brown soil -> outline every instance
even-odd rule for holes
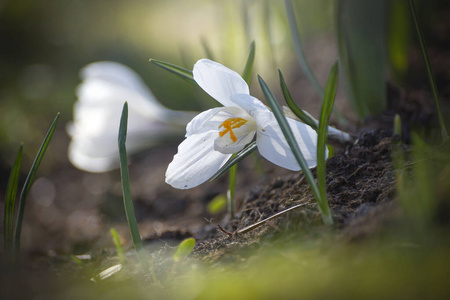
[[[335,223],[335,227],[340,233],[340,238],[348,241],[358,239],[376,234],[390,217],[397,213],[396,205],[392,203],[394,190],[394,182],[395,176],[390,159],[390,150],[393,140],[390,133],[383,131],[362,134],[354,145],[348,147],[345,152],[336,155],[330,158],[327,163],[327,185],[328,197]],[[319,227],[323,229],[321,217],[310,189],[301,172],[276,178],[270,185],[258,185],[252,188],[245,200],[237,221],[232,222],[226,221],[221,226],[230,231],[235,231],[254,224],[290,207],[303,203],[307,204],[274,219],[246,234],[234,234],[230,236],[218,229],[211,233],[212,238],[196,247],[197,256],[208,261],[213,261],[242,247],[247,247],[277,232],[305,232],[314,227]]]

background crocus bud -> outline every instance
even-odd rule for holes
[[[158,102],[139,76],[129,68],[116,62],[95,62],[84,67],[81,71],[80,75],[82,82],[77,89],[77,95],[78,99],[74,105],[73,121],[67,125],[67,132],[72,138],[68,151],[69,159],[73,165],[80,169],[91,172],[105,172],[118,167],[119,163],[117,140],[121,110],[124,102],[128,101],[129,109],[127,144],[128,153],[132,154],[143,149],[161,144],[170,140],[184,137],[186,124],[194,117],[196,113],[175,111],[168,109]]]

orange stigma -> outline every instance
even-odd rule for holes
[[[236,143],[237,139],[232,129],[241,127],[243,125],[247,122],[247,120],[240,118],[229,118],[225,120],[219,127],[220,128],[224,127],[224,131],[223,129],[220,133],[219,131],[219,136],[222,137],[228,132],[230,132],[230,137],[234,143],[235,141]]]

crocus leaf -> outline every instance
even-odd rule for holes
[[[386,44],[387,38],[386,22],[387,14],[387,0],[370,1],[350,0],[336,0],[337,41],[338,43],[339,61],[341,70],[341,82],[345,93],[348,99],[355,111],[361,119],[376,114],[381,113],[387,104],[386,87],[387,66],[386,62],[387,58]]]
[[[317,184],[315,183],[313,175],[309,169],[307,164],[302,153],[283,112],[280,106],[269,88],[262,78],[259,75],[258,78],[259,82],[265,97],[291,149],[304,174],[306,179],[309,184],[315,198],[320,208],[322,214],[322,218],[325,224],[330,225],[333,223],[331,215],[329,209],[324,205],[329,206],[321,198],[319,190]]]
[[[325,94],[321,112],[320,117],[318,132],[317,153],[317,174],[319,189],[321,195],[321,199],[324,203],[324,207],[327,208],[328,204],[326,192],[326,161],[325,163],[326,155],[326,145],[328,134],[328,125],[331,115],[334,104],[335,97],[337,89],[339,72],[338,67],[337,61],[332,67],[328,79],[325,91]]]
[[[255,43],[253,40],[250,45],[249,52],[249,53],[244,70],[242,74],[242,78],[246,81],[246,83],[250,86],[252,75],[253,68],[255,56]]]
[[[157,281],[154,271],[152,262],[143,248],[138,226],[134,211],[134,207],[131,195],[131,190],[129,173],[127,155],[126,144],[128,117],[128,103],[125,101],[123,108],[120,123],[118,138],[118,142],[120,162],[120,170],[122,186],[124,207],[134,246],[140,263],[144,271],[147,272],[150,270],[153,280]],[[148,264],[150,259],[150,265]]]
[[[173,64],[161,61],[160,60],[150,59],[149,61],[162,68],[170,72],[191,83],[196,84],[195,79],[194,81],[193,76],[192,71],[186,69],[175,65]]]
[[[4,212],[4,238],[5,254],[8,261],[12,261],[14,253],[13,251],[14,247],[13,243],[14,233],[14,216],[17,193],[19,180],[21,162],[22,160],[23,149],[23,145],[21,144],[18,151],[13,167],[11,171],[7,186],[7,190],[5,199]]]
[[[256,142],[252,142],[243,149],[229,159],[216,173],[210,180],[211,181],[215,180],[244,158],[257,149],[257,147]]]
[[[18,254],[20,247],[20,242],[21,232],[24,215],[26,199],[29,192],[34,182],[35,177],[38,170],[41,162],[43,158],[51,140],[56,129],[60,114],[58,113],[52,123],[43,141],[26,179],[20,195],[19,202],[18,212],[15,230],[14,235],[14,245],[16,254]]]
[[[174,261],[178,261],[188,256],[193,250],[196,242],[194,238],[188,238],[184,240],[178,245],[178,246],[173,256]]]
[[[315,121],[299,107],[297,105],[294,101],[289,90],[282,74],[281,70],[278,69],[280,81],[280,85],[283,93],[284,98],[289,107],[296,116],[303,122],[311,127],[315,130],[317,131],[318,127]]]

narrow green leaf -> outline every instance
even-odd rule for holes
[[[231,219],[235,219],[235,190],[237,174],[237,164],[234,164],[229,170],[229,186],[227,191],[228,207],[229,214]],[[235,156],[235,154],[232,155]]]
[[[23,186],[19,200],[19,204],[15,230],[14,235],[14,244],[16,256],[17,259],[20,249],[20,240],[23,220],[24,216],[25,206],[27,196],[34,182],[35,177],[41,162],[52,138],[56,128],[59,119],[60,113],[58,113],[52,123],[47,133],[39,150],[30,170]]]
[[[122,265],[125,261],[125,258],[121,242],[119,236],[117,232],[113,227],[112,229],[111,227],[110,232],[113,238],[113,241],[115,245],[120,262]]]
[[[395,114],[394,119],[394,126],[393,130],[394,134],[398,135],[400,138],[402,135],[402,122],[401,118],[399,114]]]
[[[255,56],[255,41],[252,41],[250,45],[248,58],[247,59],[245,67],[242,74],[242,77],[246,82],[250,87],[252,75],[254,62]]]
[[[322,203],[320,206],[325,216],[326,215],[331,215],[329,209],[326,191],[326,144],[328,136],[328,125],[334,104],[338,82],[338,64],[337,62],[333,65],[329,75],[326,87],[324,99],[320,116],[317,147],[317,174],[318,182]]]
[[[178,261],[185,258],[186,257],[193,251],[196,242],[194,238],[188,238],[184,240],[178,245],[178,246],[175,253],[174,252],[173,259],[174,261]]]
[[[88,270],[88,268],[85,262],[84,263],[81,259],[74,255],[70,255],[70,257],[77,265],[86,270]]]
[[[286,12],[293,41],[294,45],[294,48],[298,58],[303,71],[306,75],[310,82],[313,86],[321,99],[323,99],[324,91],[322,87],[313,73],[307,62],[303,49],[296,19],[295,15],[295,11],[291,0],[285,0]]]
[[[277,44],[277,35],[273,29],[275,26],[273,10],[271,0],[263,0],[263,18],[264,22],[262,22],[263,30],[262,29],[263,34],[262,37],[264,38],[262,41],[264,49],[268,49],[268,54],[266,58],[270,59],[271,64],[274,69],[277,65],[277,53],[275,45]]]
[[[439,100],[439,96],[434,75],[432,70],[426,45],[420,23],[418,18],[413,0],[408,0],[411,14],[413,19],[418,37],[422,55],[423,57],[426,68],[429,81],[433,95],[434,100],[438,116],[443,142],[448,142],[449,138],[442,112]]]
[[[226,207],[227,202],[227,198],[226,195],[222,194],[220,194],[213,198],[207,205],[207,211],[211,214],[217,214],[223,211]]]
[[[408,63],[411,40],[411,29],[408,12],[408,3],[405,1],[390,1],[389,6],[389,19],[387,36],[388,50],[388,55],[390,63],[390,68],[396,82],[403,82],[407,74],[409,62]]]
[[[257,149],[257,147],[256,142],[252,142],[234,156],[231,157],[216,173],[209,181],[213,181],[219,177],[227,171],[233,166],[239,162],[244,158]]]
[[[278,69],[280,81],[280,85],[283,93],[284,98],[289,107],[296,116],[303,122],[311,127],[315,130],[317,131],[318,127],[315,121],[299,107],[297,105],[294,101],[288,88],[281,71],[282,70]]]
[[[250,41],[252,36],[253,36],[252,32],[251,28],[252,29],[249,10],[249,1],[241,1],[241,12],[243,27],[244,27],[245,39],[246,42]]]
[[[208,42],[207,41],[203,36],[200,40],[200,42],[204,52],[205,52],[206,58],[211,59],[209,60],[214,60],[214,56]]]
[[[272,111],[279,124],[280,127],[294,155],[301,168],[306,179],[309,184],[315,198],[320,208],[322,215],[323,222],[327,225],[331,225],[333,222],[330,213],[329,215],[325,215],[322,209],[323,202],[320,195],[320,192],[312,174],[302,154],[299,146],[285,117],[281,108],[270,89],[269,88],[262,78],[258,74],[258,80],[266,99],[267,100]]]
[[[145,272],[146,272],[150,269],[153,277],[156,281],[152,265],[149,267],[148,258],[143,248],[143,247],[137,222],[134,211],[134,207],[131,195],[130,179],[129,174],[126,145],[128,114],[128,103],[125,101],[123,108],[120,123],[118,140],[120,163],[120,169],[122,185],[124,206],[126,215],[132,238],[139,260]]]
[[[149,61],[162,68],[170,72],[191,83],[196,84],[195,79],[194,81],[193,76],[192,71],[186,69],[175,65],[173,64],[161,61],[160,60],[150,59]]]
[[[350,0],[336,0],[336,28],[339,57],[339,61],[341,70],[341,82],[347,98],[360,119],[376,114],[381,113],[386,106],[387,102],[386,82],[387,66],[387,51],[386,47],[387,37],[386,23],[387,15],[387,0],[370,1]]]
[[[13,263],[14,251],[14,246],[13,242],[14,238],[14,220],[15,206],[16,200],[19,181],[20,170],[22,158],[23,150],[23,143],[20,146],[11,171],[7,186],[4,209],[4,239],[5,255],[6,259],[9,263]]]

